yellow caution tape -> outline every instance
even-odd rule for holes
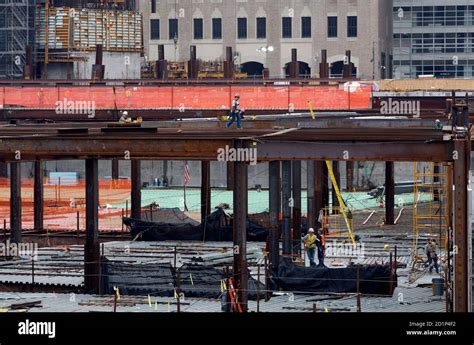
[[[190,276],[191,284],[194,285],[192,275],[192,273],[190,273]]]
[[[152,303],[150,294],[148,294],[148,302],[150,309],[152,307]]]
[[[312,119],[315,120],[315,114],[313,109],[312,102],[310,101],[308,101],[308,106]]]
[[[324,310],[327,314],[329,311],[330,310],[326,307],[325,306]]]
[[[115,288],[117,299],[118,300],[120,300],[120,294],[119,287],[117,287]]]

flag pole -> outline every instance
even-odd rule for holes
[[[184,209],[187,213],[188,211],[188,209],[186,201],[186,182],[184,185]]]

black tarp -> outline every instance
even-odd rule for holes
[[[189,240],[224,241],[233,241],[233,236],[232,219],[222,209],[218,208],[210,215],[206,219],[204,223],[197,226],[189,223],[176,224],[161,222],[150,222],[138,220],[130,218],[123,218],[123,223],[131,229],[132,238],[136,238],[143,241]],[[268,230],[253,221],[247,220],[247,241],[265,241],[268,235]]]
[[[288,261],[282,260],[279,265],[277,272],[273,272],[270,279],[272,290],[280,289],[288,291],[315,292],[342,293],[353,293],[357,292],[357,271],[359,268],[359,293],[389,295],[392,293],[390,283],[391,277],[389,265],[371,265],[367,266],[357,265],[353,265],[343,268],[311,267],[306,267],[300,266]]]

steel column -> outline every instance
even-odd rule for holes
[[[98,159],[87,159],[85,173],[86,171],[86,241],[84,249],[84,281],[86,293],[100,293],[100,252],[99,239],[98,216],[99,198],[98,175]]]
[[[233,226],[233,233],[234,255],[233,270],[234,286],[237,291],[238,301],[242,307],[243,311],[247,311],[248,297],[248,270],[246,256],[246,240],[247,236],[246,229],[247,209],[248,205],[247,176],[247,166],[245,162],[235,162],[234,166],[235,184],[233,194],[233,207],[234,211]],[[237,146],[241,146],[239,142]]]
[[[385,224],[394,225],[395,218],[394,214],[395,200],[395,189],[394,166],[394,162],[386,162],[385,173],[385,207],[386,215]]]
[[[282,254],[287,256],[291,255],[291,205],[290,207],[291,197],[292,165],[292,161],[283,161],[282,164],[282,222],[282,237],[283,241]]]
[[[352,161],[346,161],[346,189],[348,192],[352,192],[354,188],[353,183],[354,166],[354,162]]]
[[[301,253],[301,181],[301,161],[292,161],[292,181],[293,203],[294,201],[292,216],[292,225],[293,231],[292,236],[293,240],[292,243],[293,253],[298,257]]]
[[[315,192],[316,188],[315,179],[316,161],[307,161],[307,225],[308,229],[310,228],[314,228],[317,217],[316,211],[315,200]]]
[[[119,175],[119,160],[115,159],[114,158],[111,162],[111,172],[112,180],[118,180],[120,176]]]
[[[233,162],[227,162],[227,185],[226,183],[227,189],[228,191],[233,190],[234,182],[234,171]]]
[[[141,219],[141,160],[132,160],[131,163],[131,218],[136,219]]]
[[[332,164],[333,171],[335,178],[336,181],[340,191],[341,189],[340,176],[339,161],[333,161]],[[334,207],[339,207],[339,201],[336,194],[334,185],[333,184],[331,194],[332,200],[332,204],[333,208],[332,213],[335,214],[339,213],[339,210],[334,209]]]
[[[273,161],[269,163],[269,208],[271,228],[269,235],[269,252],[270,262],[273,268],[277,268],[279,261],[279,251],[280,225],[279,219],[281,208],[281,180],[280,176],[281,168],[281,163],[278,161]]]
[[[322,176],[318,176],[318,182],[319,181],[321,181],[322,199],[322,208],[330,206],[329,205],[329,174],[327,166],[325,161],[322,161],[321,164]]]
[[[21,195],[21,162],[11,162],[10,165],[10,220],[11,242],[14,243],[21,243],[22,239],[21,229],[22,227],[22,218]]]
[[[44,216],[44,181],[44,161],[35,161],[34,164],[34,230],[43,230],[44,226],[43,222]]]
[[[210,161],[202,161],[201,164],[201,222],[204,223],[206,218],[211,212],[211,196],[210,173]]]
[[[471,243],[469,243],[469,236],[468,232],[470,228],[469,223],[468,197],[469,179],[470,153],[470,140],[456,140],[454,145],[455,149],[454,154],[458,157],[454,161],[453,177],[454,187],[454,241],[455,247],[454,264],[454,312],[468,312],[471,308],[469,301],[471,268],[470,261],[470,253]]]

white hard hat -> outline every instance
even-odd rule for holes
[[[311,228],[307,231],[310,233],[314,233],[314,229],[312,228]]]
[[[129,112],[125,111],[124,110],[123,115],[128,115],[128,113]]]

